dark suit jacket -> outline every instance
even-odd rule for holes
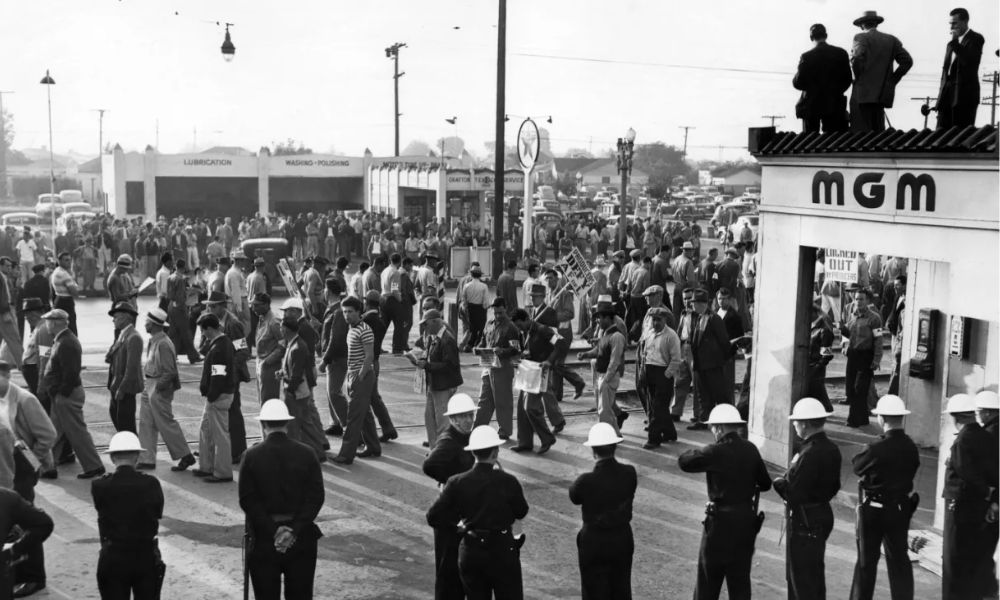
[[[595,527],[601,529],[612,529],[629,527],[632,516],[632,505],[637,485],[637,475],[634,467],[617,462],[613,457],[596,463],[592,472],[584,473],[577,478],[569,488],[569,497],[574,504],[581,505],[584,527]]]
[[[742,336],[744,332],[742,321],[736,309],[731,308],[726,311],[726,315],[722,320],[723,325],[729,340],[732,340]]]
[[[852,94],[852,104],[877,104],[890,109],[894,102],[895,87],[913,65],[913,60],[896,37],[881,32],[876,29],[856,34],[853,41],[852,54],[850,61],[855,78]],[[893,70],[893,61],[899,65]]]
[[[793,79],[794,88],[803,92],[796,106],[796,117],[803,119],[828,116],[843,115],[846,110],[846,100],[844,94],[851,85],[852,76],[848,54],[844,49],[823,42],[801,55],[797,71]]]
[[[140,394],[144,388],[144,377],[142,364],[143,352],[143,342],[140,335],[133,326],[125,336],[123,340],[116,340],[109,351],[110,365],[109,389],[113,398],[117,393],[130,394]]]
[[[699,371],[719,368],[734,355],[734,348],[730,343],[726,328],[721,319],[716,314],[712,313],[707,315],[700,315],[693,337],[692,349],[694,357],[694,368]]]
[[[47,311],[50,307],[51,286],[48,279],[43,275],[39,274],[35,274],[24,283],[23,289],[21,295],[22,300],[28,298],[35,297],[41,299]]]
[[[938,98],[938,105],[952,107],[978,105],[980,101],[980,84],[978,71],[985,41],[982,35],[970,29],[960,44],[953,40],[948,42],[942,70],[941,86]],[[954,65],[950,65],[954,54]],[[946,92],[945,86],[951,84]]]
[[[422,467],[424,473],[441,484],[445,484],[450,477],[467,471],[472,468],[474,461],[472,453],[464,449],[468,443],[470,434],[463,434],[450,425],[447,431],[438,436],[434,447],[426,458]]]
[[[427,349],[426,370],[429,376],[428,388],[434,391],[441,391],[459,387],[464,382],[461,372],[459,352],[457,343],[454,337],[446,331],[442,331],[439,336],[432,338]]]

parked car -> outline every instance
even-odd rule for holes
[[[80,190],[61,190],[59,194],[63,204],[81,202],[85,202],[84,199],[83,192]]]
[[[63,199],[57,194],[44,193],[39,195],[35,208],[36,215],[45,216],[51,218],[53,210],[57,216],[63,213]]]
[[[265,260],[264,273],[267,279],[268,291],[278,288],[285,289],[285,285],[278,269],[278,261],[282,258],[288,258],[294,275],[296,267],[291,261],[291,250],[287,240],[283,238],[258,238],[243,241],[240,247],[244,255],[251,261],[258,256]]]
[[[79,222],[83,220],[95,218],[96,213],[89,211],[67,211],[57,219],[56,226],[57,233],[64,234],[69,230],[69,223],[73,221]]]
[[[22,230],[26,227],[37,227],[40,221],[39,217],[36,213],[28,212],[13,212],[4,214],[0,219],[0,226],[4,227],[11,226]]]
[[[63,204],[63,214],[68,215],[74,213],[95,213],[94,209],[89,202],[67,202]]]

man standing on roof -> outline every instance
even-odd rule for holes
[[[881,32],[876,27],[885,20],[875,11],[865,11],[854,23],[863,30],[854,37],[850,61],[854,77],[851,101],[851,130],[855,132],[881,132],[885,130],[885,109],[893,106],[896,86],[913,65],[913,59],[896,37]],[[895,70],[891,69],[894,62],[898,65]]]
[[[845,131],[847,126],[846,116],[847,112],[845,92],[852,84],[852,75],[848,54],[844,49],[827,44],[827,32],[824,24],[815,24],[810,27],[810,40],[815,43],[814,48],[802,54],[793,81],[794,88],[803,92],[795,107],[797,117],[803,120],[803,132],[819,132],[822,124],[823,132]]]

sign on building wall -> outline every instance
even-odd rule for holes
[[[848,283],[858,283],[858,253],[854,251],[848,251],[832,249],[827,249],[825,255],[825,279],[828,281],[838,281]]]

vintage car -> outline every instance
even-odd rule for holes
[[[291,249],[286,239],[282,238],[259,238],[242,241],[239,251],[234,252],[234,258],[240,257],[240,252],[251,262],[259,256],[265,260],[264,272],[268,282],[268,289],[285,289],[285,285],[278,268],[278,261],[282,258],[287,258],[290,267],[295,275],[296,266],[292,257]]]

